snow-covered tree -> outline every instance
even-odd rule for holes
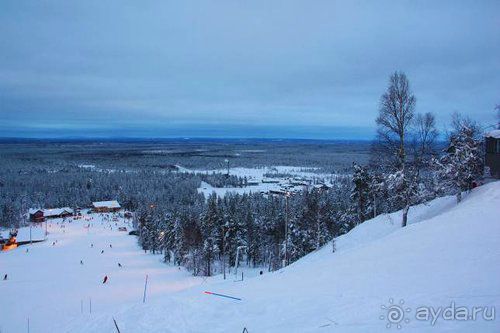
[[[416,172],[410,172],[406,170],[399,170],[386,176],[385,182],[390,195],[390,199],[393,206],[397,209],[402,209],[402,227],[406,227],[407,223],[410,206],[419,202],[419,186]]]
[[[480,134],[481,132],[479,126],[469,119],[461,117],[460,115],[455,114],[453,120],[453,130],[449,136],[448,145],[442,157],[434,161],[437,172],[440,177],[443,181],[443,185],[455,192],[458,204],[461,200],[463,191],[470,190],[474,182],[478,180],[482,177],[484,168],[483,157],[483,146]]]
[[[354,172],[352,178],[353,187],[351,193],[351,199],[354,205],[357,217],[356,224],[362,223],[367,219],[370,214],[370,210],[371,206],[370,203],[372,195],[371,194],[371,190],[372,178],[365,167],[359,165],[355,163],[353,165]]]
[[[204,262],[204,267],[203,267],[205,275],[210,276],[212,273],[212,263],[214,259],[215,253],[221,252],[220,251],[217,246],[221,228],[222,220],[218,206],[216,193],[209,196],[207,204],[207,209],[201,220],[201,224],[200,228],[203,239],[202,255]]]

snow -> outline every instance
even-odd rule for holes
[[[94,208],[119,208],[121,207],[119,203],[115,200],[111,201],[107,201],[93,202],[92,204]]]
[[[288,166],[270,166],[268,167],[254,168],[238,167],[234,167],[230,168],[230,174],[242,177],[246,177],[254,179],[260,179],[264,178],[264,174],[269,173],[290,174],[297,177],[307,177],[312,178],[320,176],[328,176],[328,174],[312,172],[319,168]],[[191,173],[201,173],[205,174],[220,173],[226,174],[227,169],[202,170],[190,169],[182,167],[177,165],[177,167],[180,172]]]
[[[305,185],[292,184],[294,178],[307,179],[308,181],[317,180],[328,183],[327,179],[336,176],[331,174],[312,172],[318,168],[309,168],[289,166],[270,166],[272,167],[252,168],[238,167],[230,168],[230,174],[240,177],[247,177],[249,182],[255,182],[257,185],[249,185],[245,187],[232,187],[216,188],[205,182],[204,181],[198,189],[198,193],[203,193],[207,198],[210,194],[215,193],[219,196],[223,196],[227,193],[236,193],[240,194],[249,193],[269,193],[269,191],[281,191],[285,186],[291,191],[300,191]],[[227,173],[227,169],[203,170],[188,169],[178,165],[176,166],[178,171],[186,173],[211,174],[216,173],[223,174]],[[280,177],[266,178],[264,175],[270,173],[291,175],[288,177]]]
[[[214,187],[206,182],[202,181],[200,186],[197,191],[204,194],[207,198],[210,194],[215,193],[220,197],[222,197],[227,193],[243,194],[248,193],[267,193],[272,190],[278,191],[281,188],[279,183],[260,183],[257,185],[253,185],[245,187],[228,187],[220,188]]]
[[[31,236],[31,240],[43,240],[45,237],[45,223],[41,224],[42,223],[35,223],[33,224],[32,225]],[[24,228],[20,228],[16,237],[17,242],[21,242],[28,241],[30,240],[30,229],[31,228],[28,227]],[[9,237],[9,231],[11,230],[0,230],[0,234],[4,239],[8,239]]]
[[[33,214],[39,211],[42,211],[44,215],[44,217],[58,216],[65,212],[70,213],[68,214],[73,214],[73,209],[72,209],[69,207],[62,207],[62,208],[42,209],[29,209],[29,214]]]
[[[110,218],[113,214],[91,214],[70,223],[62,223],[62,218],[48,221],[48,241],[25,246],[6,252],[0,252],[0,279],[8,273],[8,281],[0,281],[0,294],[2,298],[0,305],[0,332],[5,333],[24,331],[29,316],[31,332],[61,332],[60,329],[48,329],[52,324],[60,325],[67,318],[80,315],[81,300],[84,304],[84,310],[88,313],[90,297],[92,299],[92,312],[98,313],[108,309],[113,309],[124,303],[131,303],[142,300],[145,275],[149,273],[148,300],[193,286],[202,282],[201,278],[194,277],[184,270],[162,264],[159,257],[146,254],[138,248],[135,236],[129,236],[127,232],[118,232],[118,226],[126,226],[131,231],[130,227],[121,217],[116,223]],[[19,235],[29,234],[29,228],[19,228]],[[109,276],[109,284],[101,285],[104,275]],[[42,226],[36,230],[45,231]],[[118,262],[122,264],[122,268],[118,268]],[[85,228],[90,222],[91,228]],[[85,265],[79,264],[82,259]],[[95,219],[87,221],[91,216]]]
[[[91,164],[79,164],[78,167],[86,169],[95,169],[96,167],[95,165]]]
[[[495,139],[500,139],[500,129],[496,130],[494,130],[487,133],[486,136],[486,137],[497,138]]]
[[[389,299],[404,300],[404,306],[410,308],[407,318],[411,320],[403,325],[402,332],[500,332],[499,320],[487,321],[482,319],[463,321],[438,319],[433,327],[430,322],[417,320],[414,315],[415,308],[420,306],[447,307],[453,301],[459,306],[493,306],[500,310],[500,241],[500,182],[494,182],[475,189],[457,206],[454,197],[443,197],[409,210],[409,226],[400,228],[401,213],[386,214],[365,222],[336,240],[336,252],[331,254],[331,243],[284,269],[236,282],[232,279],[222,281],[219,277],[203,279],[159,262],[160,257],[146,254],[138,249],[135,238],[117,230],[113,222],[103,221],[105,215],[95,215],[90,230],[83,227],[89,222],[82,220],[66,223],[64,228],[54,223],[50,224],[49,242],[32,245],[28,254],[23,247],[0,254],[0,274],[9,273],[9,281],[0,281],[0,290],[3,300],[0,304],[0,329],[3,333],[20,332],[29,316],[31,332],[115,332],[113,317],[123,332],[242,332],[245,326],[249,332],[388,332],[386,320],[379,317],[388,313],[380,307],[390,305]],[[141,303],[145,273],[149,275],[147,303]],[[204,294],[204,290],[239,297],[240,301]],[[92,314],[88,313],[88,297],[92,297]],[[110,282],[104,286],[101,282],[104,275],[108,275]],[[80,300],[84,301],[84,313],[80,313]],[[117,261],[125,265],[121,270],[117,266]],[[118,225],[127,224],[120,219]],[[57,239],[56,246],[50,244]]]

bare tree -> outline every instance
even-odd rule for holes
[[[420,169],[425,160],[428,160],[435,150],[435,142],[439,134],[435,124],[435,118],[433,114],[429,112],[423,114],[417,114],[415,118],[414,125],[414,144],[413,142],[415,164],[417,165],[417,169]]]
[[[387,90],[382,96],[380,101],[379,114],[376,120],[378,126],[377,131],[378,139],[376,145],[379,148],[375,150],[378,159],[383,158],[388,159],[388,166],[391,172],[393,172],[393,177],[389,177],[394,184],[393,188],[397,191],[396,196],[403,206],[402,227],[406,226],[408,213],[411,204],[415,195],[414,187],[414,181],[415,177],[407,167],[407,158],[406,147],[409,140],[408,133],[415,115],[416,98],[411,91],[408,79],[403,72],[395,72],[390,76],[389,83]]]
[[[415,114],[415,109],[416,99],[410,89],[409,82],[405,74],[401,72],[396,72],[390,76],[388,89],[382,96],[380,101],[379,114],[376,120],[377,126],[378,142],[388,154],[395,158],[395,166],[399,169],[404,168],[406,161],[406,147],[407,133]]]

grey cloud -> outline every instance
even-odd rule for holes
[[[403,70],[408,74],[417,98],[417,110],[435,112],[442,126],[453,111],[460,111],[486,124],[494,121],[493,106],[500,102],[500,22],[497,17],[500,7],[499,1],[358,1],[153,1],[17,1],[5,0],[0,3],[0,130],[6,135],[29,132],[36,136],[36,129],[51,128],[62,134],[66,130],[84,135],[103,121],[108,128],[125,133],[150,133],[156,135],[164,129],[177,127],[176,134],[191,128],[219,127],[218,133],[229,133],[219,128],[252,124],[253,130],[242,135],[270,134],[275,127],[277,137],[284,133],[275,126],[289,128],[292,135],[311,135],[311,128],[317,127],[318,136],[335,138],[339,128],[345,128],[344,133],[370,138],[377,110],[379,97],[386,87],[388,75],[395,70]],[[329,135],[323,126],[338,128]]]

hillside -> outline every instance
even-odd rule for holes
[[[7,266],[13,277],[7,281],[0,281],[0,294],[11,302],[0,302],[1,333],[18,332],[17,328],[26,326],[26,317],[31,317],[32,332],[115,332],[113,317],[122,332],[242,332],[245,327],[252,332],[387,332],[388,312],[381,306],[399,305],[408,310],[400,324],[404,332],[499,332],[499,319],[488,321],[480,317],[475,320],[446,320],[440,317],[433,323],[415,318],[416,307],[449,307],[452,301],[458,307],[486,306],[500,308],[500,241],[500,181],[476,189],[466,196],[460,205],[456,205],[454,197],[439,198],[427,204],[411,208],[408,227],[400,229],[400,212],[383,215],[364,223],[336,240],[337,251],[333,254],[331,244],[303,258],[285,269],[237,282],[230,280],[223,282],[218,277],[209,279],[196,278],[181,270],[159,263],[159,257],[140,253],[131,237],[110,229],[110,222],[100,221],[87,232],[78,221],[67,224],[64,234],[54,228],[48,243],[33,245],[28,254],[23,249],[0,254],[0,274]],[[147,272],[151,276],[150,297],[146,303],[142,303],[143,278]],[[96,306],[91,315],[86,309],[80,314],[80,299],[87,299],[90,294]],[[204,290],[239,297],[241,301],[206,295]],[[101,285],[102,274],[110,275],[109,284]],[[125,263],[123,269],[116,268],[116,260]],[[85,259],[85,265],[79,265],[80,256]],[[55,246],[50,245],[55,237],[59,240]],[[113,242],[113,249],[106,248],[109,242]],[[394,322],[391,329],[396,330],[398,323]],[[13,308],[23,306],[25,312]],[[92,241],[97,248],[88,248]],[[106,247],[104,255],[98,252]]]

